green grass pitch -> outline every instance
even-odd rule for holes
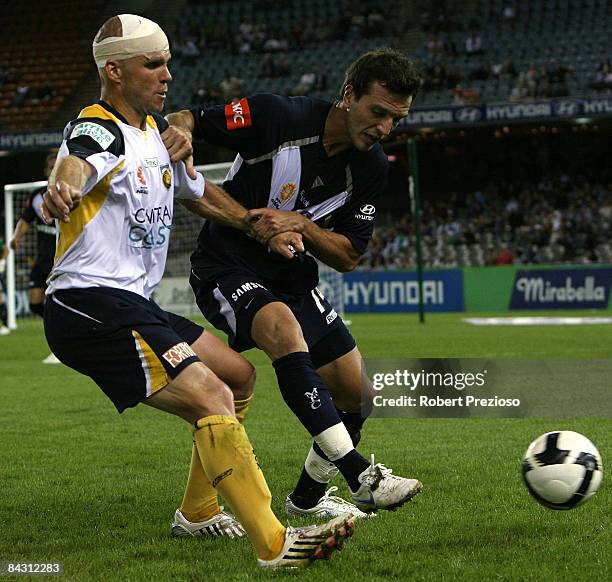
[[[46,366],[39,362],[48,354],[40,322],[30,322],[0,341],[0,561],[62,562],[65,580],[244,580],[295,577],[305,580],[612,580],[611,495],[607,479],[594,499],[572,511],[554,512],[538,506],[528,495],[520,477],[520,459],[531,439],[551,429],[570,429],[586,434],[599,448],[606,469],[612,458],[612,424],[611,420],[533,419],[379,419],[366,424],[360,450],[367,456],[371,451],[398,474],[420,477],[426,489],[405,507],[357,524],[356,535],[342,553],[299,574],[259,572],[250,544],[245,540],[171,539],[169,524],[182,496],[191,450],[190,430],[184,422],[143,406],[119,415],[91,381],[62,366]],[[500,356],[538,358],[611,358],[612,326],[501,328],[467,326],[460,315],[430,315],[424,326],[413,315],[353,316],[352,330],[364,355],[371,357]],[[247,355],[259,370],[256,396],[246,426],[272,490],[274,511],[284,520],[284,499],[296,479],[309,444],[308,436],[281,400],[270,365],[262,354],[251,350]],[[339,479],[340,494],[347,491]]]

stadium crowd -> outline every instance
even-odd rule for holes
[[[610,259],[612,215],[612,184],[591,183],[584,177],[571,177],[562,174],[545,178],[537,183],[489,184],[485,189],[465,195],[453,194],[449,197],[432,200],[424,199],[422,229],[425,264],[434,267],[447,267],[476,265],[533,264],[554,262],[587,263]],[[361,269],[381,270],[415,267],[415,234],[411,215],[406,215],[392,224],[377,227],[370,246],[361,263]]]

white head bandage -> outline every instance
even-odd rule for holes
[[[166,35],[157,23],[140,16],[129,14],[124,14],[116,16],[120,21],[120,36],[109,36],[99,41],[93,40],[93,56],[98,68],[103,68],[109,60],[126,60],[138,56],[148,56],[153,53],[169,50],[169,43]]]

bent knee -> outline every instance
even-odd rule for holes
[[[194,421],[207,416],[216,415],[224,415],[233,414],[234,407],[233,402],[234,398],[232,390],[211,371],[207,371],[199,377],[197,383],[190,392],[190,396],[188,400],[188,404],[191,415],[194,417]]]
[[[249,397],[253,394],[256,381],[256,370],[254,366],[249,363],[249,368],[245,378],[243,382],[241,382],[238,392],[235,392],[235,398],[240,399],[245,399]]]

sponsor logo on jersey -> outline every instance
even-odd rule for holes
[[[162,357],[174,368],[175,368],[190,357],[197,357],[195,353],[191,347],[186,343],[186,342],[182,342],[177,344],[164,353]]]
[[[152,157],[154,158],[145,158],[145,167],[150,168],[159,166],[158,158]]]
[[[310,207],[310,201],[306,198],[304,190],[301,190],[299,196],[300,201],[304,208],[307,208],[309,205]]]
[[[373,221],[375,217],[375,205],[367,204],[360,207],[360,212],[355,214],[355,218],[368,221]]]
[[[73,139],[82,135],[89,137],[98,143],[103,150],[106,150],[112,143],[115,139],[115,136],[108,130],[101,125],[93,122],[83,122],[76,125],[72,131],[69,139]]]
[[[262,284],[255,282],[245,282],[232,293],[231,297],[233,301],[237,301],[238,298],[246,293],[255,289],[266,289]]]
[[[294,182],[289,182],[284,184],[281,189],[279,195],[281,202],[285,202],[291,198],[296,192],[297,186]]]
[[[133,221],[138,224],[133,224],[129,230],[128,237],[130,246],[138,248],[149,249],[163,246],[168,243],[172,227],[172,214],[171,209],[167,206],[158,206],[150,208],[139,208],[133,214]]]
[[[252,122],[248,100],[243,98],[238,101],[225,106],[226,125],[228,130],[235,130],[252,126]]]
[[[146,186],[146,181],[143,168],[141,167],[143,166],[139,166],[137,170],[137,175],[138,181],[142,184]]]
[[[337,312],[333,309],[332,309],[328,315],[326,317],[326,321],[328,325],[332,323],[338,316]]]
[[[166,164],[161,166],[162,179],[164,186],[169,190],[172,184],[172,175],[170,171],[169,166],[170,165]]]

